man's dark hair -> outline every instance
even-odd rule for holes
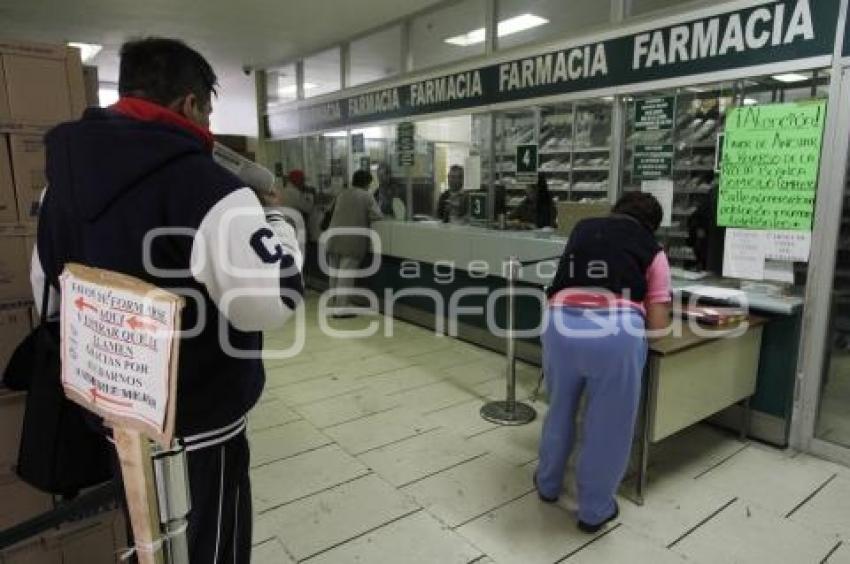
[[[215,91],[217,78],[211,66],[204,57],[181,41],[173,39],[151,37],[127,42],[122,46],[120,54],[119,95],[142,98],[167,107],[175,101],[192,93],[203,103],[208,102]]]
[[[352,186],[360,188],[366,188],[370,186],[373,180],[372,174],[368,171],[364,170],[358,170],[354,172],[352,180]]]
[[[613,213],[627,215],[637,220],[653,233],[658,230],[663,218],[663,210],[656,198],[652,195],[647,193],[634,191],[626,193],[617,201],[612,210]]]

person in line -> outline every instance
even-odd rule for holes
[[[391,170],[388,164],[381,162],[377,167],[378,186],[374,193],[374,197],[382,214],[386,217],[394,217],[393,200],[398,197],[398,192],[396,187],[393,183]]]
[[[646,330],[659,331],[669,326],[671,294],[670,268],[665,254],[654,235],[662,220],[662,208],[652,195],[632,191],[621,197],[608,217],[581,220],[574,228],[549,291],[548,321],[542,336],[545,379],[550,402],[540,441],[539,460],[534,482],[541,500],[554,503],[560,495],[567,461],[573,446],[577,410],[582,393],[586,395],[586,411],[581,429],[583,445],[578,464],[578,528],[588,533],[594,533],[619,516],[615,495],[626,469],[632,442],[641,388],[641,380],[648,351]]]
[[[459,165],[452,165],[449,170],[447,182],[448,182],[448,190],[442,193],[438,199],[437,212],[437,217],[446,223],[451,222],[461,222],[466,217],[468,210],[468,199],[462,190],[464,182],[464,169]]]
[[[348,234],[332,235],[327,244],[328,264],[331,269],[330,276],[330,289],[342,292],[331,300],[332,316],[339,318],[354,317],[354,313],[348,310],[351,306],[350,296],[345,293],[354,287],[354,278],[349,271],[357,269],[369,250],[370,238],[366,235]],[[372,222],[384,218],[374,198],[367,191],[373,180],[371,173],[364,170],[358,170],[353,175],[351,188],[343,189],[334,201],[329,229],[342,228],[355,228],[368,229]]]
[[[186,294],[180,330],[197,330],[181,336],[176,411],[176,433],[186,448],[191,502],[187,533],[190,563],[250,563],[252,519],[246,415],[261,396],[265,380],[261,331],[279,328],[292,316],[303,295],[302,258],[292,228],[282,220],[267,219],[253,190],[213,160],[209,120],[217,79],[213,69],[203,56],[177,39],[149,38],[128,42],[121,47],[118,103],[108,108],[89,108],[79,121],[61,124],[46,136],[48,188],[43,197],[31,277],[36,297],[50,284],[49,316],[59,312],[58,278],[66,263],[73,262],[134,276],[159,287]],[[147,236],[162,226],[173,228],[145,242]],[[255,354],[251,357],[230,355],[227,347]],[[228,293],[241,296],[228,304]]]
[[[536,228],[553,228],[557,226],[557,214],[545,175],[540,173],[536,184],[527,186],[525,198],[511,213],[508,219]]]
[[[300,213],[304,221],[304,225],[307,225],[308,219],[314,208],[315,200],[315,192],[305,184],[305,175],[303,171],[296,169],[291,171],[288,176],[288,182],[284,182],[281,198],[281,205],[288,208],[295,210]]]

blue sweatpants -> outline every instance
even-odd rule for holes
[[[645,323],[641,313],[631,309],[591,309],[552,307],[549,311],[549,319],[543,335],[544,374],[549,396],[549,409],[543,426],[537,474],[539,492],[546,497],[556,498],[560,494],[567,462],[574,443],[577,410],[582,393],[586,393],[586,410],[581,430],[583,447],[579,454],[578,471],[579,519],[594,526],[613,515],[615,504],[614,497],[627,467],[641,391],[641,380],[647,353],[647,345],[643,330]]]

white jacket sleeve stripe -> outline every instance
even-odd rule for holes
[[[250,189],[244,188],[232,193],[217,203],[205,216],[195,236],[192,252],[191,267],[194,278],[204,285],[219,309],[235,328],[244,331],[270,330],[281,327],[291,315],[303,291],[301,268],[303,261],[293,229],[283,220],[267,221],[258,199]]]

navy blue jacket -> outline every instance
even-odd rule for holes
[[[607,217],[585,219],[579,222],[572,231],[553,281],[548,290],[549,297],[566,288],[584,288],[605,290],[639,303],[644,301],[647,291],[646,273],[656,256],[662,249],[650,230],[631,217],[623,215],[612,215]]]
[[[62,124],[46,135],[48,185],[40,211],[37,250],[33,263],[34,294],[38,296],[40,275],[55,287],[65,263],[74,262],[131,275],[186,297],[181,326],[189,333],[180,340],[176,433],[199,446],[209,442],[210,437],[230,435],[244,427],[244,416],[257,401],[264,386],[264,368],[258,353],[262,348],[262,330],[282,325],[295,306],[296,294],[301,292],[300,258],[291,230],[280,222],[268,223],[255,196],[239,179],[215,163],[202,138],[186,129],[165,123],[141,121],[106,109],[90,108],[80,121]],[[257,290],[264,294],[226,304],[227,293]],[[49,309],[56,312],[58,301],[54,296]],[[283,286],[285,299],[273,294]],[[246,270],[247,274],[234,273],[234,266]],[[239,209],[235,219],[227,214]]]

